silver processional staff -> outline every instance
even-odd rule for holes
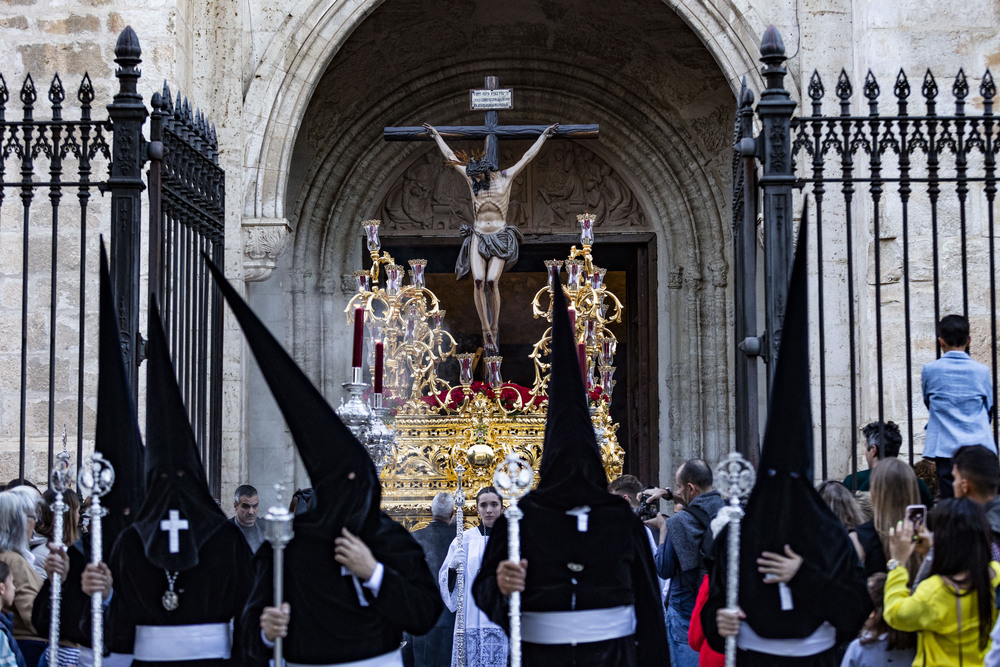
[[[457,667],[465,667],[466,663],[465,640],[465,569],[466,559],[464,555],[464,506],[466,499],[462,483],[462,475],[465,471],[465,467],[460,465],[455,468],[457,480],[457,488],[454,498],[457,548],[460,556],[456,569],[456,588],[457,592],[456,619],[453,644],[454,648],[455,660]]]
[[[98,565],[103,559],[102,517],[107,513],[99,500],[112,489],[115,478],[115,472],[111,463],[98,452],[94,452],[79,472],[78,485],[80,490],[91,498],[91,504],[87,511],[90,522],[89,532],[91,537],[91,564]],[[93,663],[94,667],[101,667],[103,658],[103,595],[101,591],[96,591],[91,596],[92,634]]]
[[[726,590],[726,608],[735,613],[738,608],[739,567],[740,559],[740,529],[743,512],[739,498],[746,496],[754,486],[755,474],[752,465],[737,452],[732,452],[728,457],[719,463],[715,473],[719,488],[728,500],[728,505],[720,511],[728,513],[727,571]],[[736,635],[726,637],[725,663],[726,667],[736,667]]]
[[[54,465],[50,477],[50,487],[55,495],[55,500],[50,507],[53,513],[52,541],[62,544],[63,534],[64,515],[69,506],[64,502],[64,493],[69,489],[73,476],[73,472],[69,455],[66,449],[66,431],[64,426],[63,433],[63,451],[56,455]],[[60,630],[61,598],[61,575],[55,571],[52,575],[50,593],[51,607],[50,611],[49,646],[49,664],[58,666],[58,654]]]
[[[265,538],[271,544],[273,552],[273,574],[274,604],[279,610],[284,601],[283,580],[283,563],[284,549],[294,536],[293,522],[295,517],[284,507],[282,498],[285,486],[279,483],[275,485],[276,497],[276,504],[270,507],[264,518],[264,526],[263,530]],[[283,640],[280,636],[275,638],[273,653],[273,664],[278,667],[283,666]]]
[[[515,563],[520,563],[520,547],[519,522],[524,513],[518,506],[518,501],[532,486],[534,475],[532,466],[512,452],[496,470],[494,476],[494,484],[502,497],[510,501],[505,513],[508,521],[508,559]],[[520,592],[514,591],[510,594],[509,605],[510,631],[510,667],[521,667],[521,631]]]

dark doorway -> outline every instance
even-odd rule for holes
[[[659,479],[658,412],[656,334],[655,239],[652,233],[599,234],[593,250],[595,264],[609,270],[604,281],[625,305],[622,323],[611,326],[619,344],[615,359],[615,386],[612,393],[611,416],[619,425],[618,440],[625,452],[624,472],[633,474],[643,481],[655,485]],[[504,380],[531,387],[534,381],[534,367],[529,355],[547,326],[545,320],[532,318],[531,299],[545,284],[546,276],[543,261],[547,259],[566,259],[571,245],[580,243],[576,234],[525,235],[518,264],[500,279],[501,300],[500,353],[503,358]],[[438,236],[390,236],[383,238],[383,249],[404,267],[411,258],[427,259],[427,285],[441,300],[441,308],[447,310],[446,326],[457,341],[461,352],[475,352],[482,343],[479,322],[472,304],[471,280],[455,281],[454,267],[461,239]],[[446,369],[441,374],[452,382],[457,381],[457,364],[451,379]]]

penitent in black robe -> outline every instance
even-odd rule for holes
[[[572,646],[523,643],[523,664],[527,667],[559,667],[571,665],[613,667],[665,664],[668,654],[663,613],[652,556],[644,527],[623,500],[609,496],[610,501],[593,507],[589,513],[587,532],[577,531],[577,518],[550,506],[544,499],[529,494],[519,504],[525,514],[520,524],[522,558],[528,561],[525,590],[520,604],[523,611],[544,612],[600,609],[634,604],[638,627],[634,636]],[[508,557],[508,524],[504,516],[495,523],[473,591],[476,603],[496,623],[509,630],[508,599],[499,592],[496,581],[496,567]]]
[[[422,635],[433,627],[443,607],[436,583],[427,566],[422,549],[404,528],[380,512],[374,537],[365,540],[377,561],[383,563],[384,575],[377,597],[362,587],[368,606],[361,606],[352,576],[341,574],[341,565],[334,560],[334,535],[323,536],[296,528],[296,534],[285,550],[285,598],[291,609],[287,636],[283,644],[284,657],[290,662],[325,664],[356,661],[388,653],[399,648],[404,630],[414,635]],[[254,659],[267,658],[272,652],[262,642],[259,620],[263,607],[274,605],[273,580],[273,553],[270,543],[264,543],[254,559],[256,573],[255,582],[242,622],[245,641]]]
[[[182,625],[236,622],[231,660],[197,660],[176,662],[181,667],[220,667],[229,665],[242,667],[245,663],[240,642],[240,625],[241,615],[252,585],[252,554],[245,538],[233,522],[223,522],[199,550],[198,563],[191,569],[180,572],[174,585],[180,602],[176,611],[167,611],[162,604],[162,597],[167,588],[167,578],[163,569],[153,565],[146,556],[138,531],[132,526],[122,534],[115,546],[109,564],[114,582],[114,592],[111,603],[111,636],[108,641],[111,651],[132,654],[136,625]],[[133,665],[162,667],[172,663],[134,660]]]

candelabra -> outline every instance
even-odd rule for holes
[[[617,339],[610,329],[610,324],[621,322],[623,307],[619,299],[603,284],[607,270],[594,264],[591,250],[594,242],[594,216],[588,212],[577,216],[581,226],[580,247],[571,246],[568,260],[545,260],[549,283],[537,292],[532,303],[533,317],[552,320],[551,295],[557,285],[567,293],[571,326],[586,387],[590,392],[600,388],[600,399],[610,403],[615,368],[612,364],[617,345]],[[535,345],[531,355],[535,368],[535,379],[533,393],[545,393],[552,364],[542,361],[548,353],[551,341],[551,327]],[[560,271],[565,265],[568,283],[562,285]],[[544,310],[540,302],[545,294],[550,297],[549,305]]]

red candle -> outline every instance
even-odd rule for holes
[[[364,320],[364,309],[360,307],[355,309],[354,328],[353,353],[352,366],[359,369],[362,365]]]
[[[379,394],[383,393],[383,356],[384,358],[383,342],[379,341],[375,343],[375,370],[373,386],[374,393]]]
[[[587,351],[585,343],[582,342],[577,345],[578,359],[581,371],[581,375],[585,384],[587,380]]]
[[[568,312],[571,331],[575,339],[576,319],[576,310],[574,306],[568,306]]]

